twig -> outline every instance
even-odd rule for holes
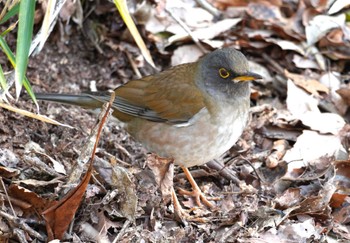
[[[113,241],[112,243],[114,243],[119,242],[121,238],[124,234],[126,230],[129,226],[131,223],[131,221],[130,220],[126,220],[126,221],[123,226],[119,233]]]
[[[171,10],[166,8],[165,10],[181,27],[185,30],[195,43],[200,49],[203,53],[207,53],[208,52],[200,42],[199,40],[193,33],[185,23],[179,18],[172,13]]]
[[[238,224],[240,223],[236,223],[226,231],[225,230],[219,241],[221,243],[228,242],[228,238],[231,237],[233,237],[238,230],[242,228],[242,226]]]
[[[201,6],[202,8],[206,10],[217,18],[220,17],[221,13],[218,9],[213,6],[205,0],[196,0],[197,4]]]
[[[219,175],[228,180],[233,182],[238,185],[240,184],[240,182],[237,178],[234,172],[230,169],[220,162],[216,160],[209,161],[206,165],[209,169],[216,170]],[[195,170],[191,170],[191,174],[193,177],[194,178],[206,177],[211,176],[214,174],[212,173],[208,173],[206,170],[202,169],[199,169]],[[186,178],[184,174],[185,173],[179,173],[176,177],[176,179],[185,178]]]
[[[211,176],[212,175],[203,169],[197,169],[195,170],[191,170],[191,174],[193,178],[198,178]],[[182,178],[180,179],[186,178],[185,174],[184,173],[180,173],[176,175],[176,180]]]
[[[243,160],[249,164],[252,168],[260,182],[261,183],[265,181],[260,177],[260,175],[256,169],[255,168],[250,161],[242,156],[240,156],[242,160]]]
[[[131,55],[128,50],[124,49],[124,53],[125,52],[128,59],[134,72],[140,80],[141,77],[142,79],[142,76],[139,70],[136,65],[136,64],[133,59]]]
[[[263,53],[262,56],[268,63],[274,67],[277,73],[281,75],[281,76],[276,75],[276,76],[273,80],[273,87],[276,91],[282,95],[283,95],[287,92],[285,92],[287,85],[287,78],[285,74],[284,69],[279,63],[274,60],[269,56],[267,54]]]
[[[11,224],[16,226],[21,229],[25,231],[29,234],[33,236],[42,241],[46,240],[45,239],[44,237],[29,226],[23,219],[16,217],[13,216],[1,210],[0,211],[0,216],[6,219],[11,222]]]
[[[278,63],[265,53],[262,53],[262,57],[270,64],[274,67],[279,74],[285,77],[285,73],[283,67],[280,66],[279,63]]]
[[[223,164],[217,160],[213,160],[209,162],[206,165],[210,168],[218,171],[219,175],[220,175],[230,181],[232,181],[237,185],[241,184],[240,183],[240,182],[237,178],[235,174],[232,170],[228,168]]]
[[[0,177],[1,185],[4,191],[7,198],[9,204],[12,211],[13,216],[16,217],[17,217],[17,216],[14,209],[8,194],[7,191],[7,190],[3,181],[2,177]]]
[[[303,182],[308,181],[313,181],[318,179],[323,176],[328,172],[330,168],[327,168],[327,169],[318,174],[314,176],[306,177],[301,177],[301,176],[297,178],[287,177],[282,177],[281,180],[286,181],[299,181]]]

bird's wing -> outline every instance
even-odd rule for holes
[[[203,95],[195,85],[194,81],[197,65],[193,64],[180,65],[160,73],[152,76],[148,76],[138,80],[133,80],[120,87],[115,90],[116,98],[114,104],[115,111],[114,115],[122,121],[127,121],[135,117],[137,117],[157,122],[166,122],[176,124],[186,123],[197,113],[204,107]]]

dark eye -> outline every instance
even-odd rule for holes
[[[221,77],[225,79],[229,77],[230,75],[230,73],[224,68],[220,68],[219,71],[220,78]]]

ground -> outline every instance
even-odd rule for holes
[[[262,242],[274,240],[280,242],[330,242],[336,239],[349,240],[348,174],[349,122],[346,111],[342,113],[342,119],[335,118],[341,128],[331,128],[325,132],[319,131],[326,128],[315,128],[315,123],[303,117],[291,118],[290,114],[302,107],[292,108],[290,97],[304,97],[305,90],[330,104],[328,93],[313,83],[310,89],[299,83],[298,87],[286,80],[275,79],[272,83],[254,82],[252,88],[250,120],[241,138],[234,147],[217,160],[203,166],[190,168],[202,191],[210,197],[217,198],[214,210],[196,206],[192,199],[185,196],[178,197],[185,208],[191,210],[192,220],[180,220],[175,217],[172,204],[157,183],[159,177],[147,164],[151,159],[147,151],[127,133],[116,119],[109,119],[105,126],[95,155],[93,172],[82,201],[64,238],[69,241],[98,242],[192,242]],[[82,180],[86,170],[77,176],[72,176],[83,153],[88,150],[89,136],[98,120],[99,113],[75,107],[40,101],[40,113],[74,128],[48,124],[2,109],[0,115],[0,170],[6,190],[12,198],[16,214],[22,221],[14,221],[2,214],[6,221],[0,223],[0,228],[4,238],[18,239],[20,234],[13,232],[27,224],[34,231],[25,230],[25,238],[29,241],[36,239],[44,241],[48,235],[41,212],[51,203],[62,198]],[[140,51],[132,40],[115,34],[128,32],[119,18],[116,25],[107,25],[110,31],[96,47],[78,26],[72,24],[67,36],[62,35],[63,27],[57,27],[39,54],[30,58],[27,74],[35,92],[56,93],[78,93],[91,90],[92,86],[101,91],[109,90],[139,76],[131,66],[135,64],[143,77],[154,72],[146,62],[140,60]],[[290,58],[283,50],[278,53],[271,46],[264,49],[270,56],[261,55],[252,49],[253,44],[240,42],[240,50],[253,62],[268,66],[268,70],[276,75],[278,69],[272,60],[278,61],[286,56],[279,64],[288,68]],[[157,67],[161,70],[168,68],[173,61],[174,46],[159,50],[145,30],[144,37]],[[174,166],[174,187],[190,190],[190,186],[181,170]],[[35,105],[24,94],[16,106],[35,112]],[[307,164],[295,164],[295,149],[307,159]],[[112,24],[117,14],[105,10],[109,15],[97,16]],[[227,30],[218,39],[226,39],[225,45],[233,45],[230,39],[232,30]],[[2,212],[10,213],[8,201],[0,199]],[[35,196],[24,193],[18,186],[22,186],[33,192]],[[322,151],[331,148],[338,153],[326,155]],[[0,55],[0,63],[9,69],[5,58]],[[37,198],[42,207],[39,211],[33,200]],[[14,36],[10,36],[8,41],[14,46]],[[301,144],[301,138],[312,140]],[[295,82],[297,78],[284,74]],[[288,69],[294,72],[298,71],[296,67]],[[330,111],[323,107],[321,112]],[[42,238],[35,235],[33,231],[38,233]],[[8,198],[2,193],[2,198]]]

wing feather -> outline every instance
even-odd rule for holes
[[[180,65],[155,75],[146,77],[138,80],[134,80],[130,81],[124,85],[119,87],[115,91],[116,95],[116,99],[113,105],[115,109],[114,115],[120,119],[126,121],[137,117],[157,122],[165,122],[177,124],[187,122],[204,107],[204,103],[202,94],[195,85],[194,81],[197,65],[193,63],[191,64]]]

